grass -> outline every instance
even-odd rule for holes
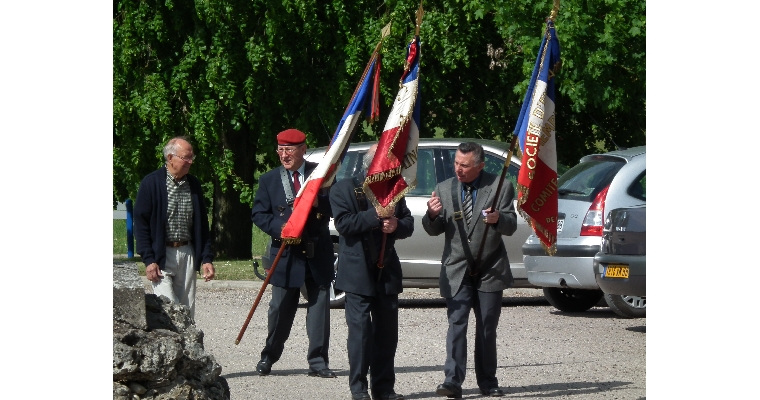
[[[222,280],[250,280],[261,281],[255,275],[253,271],[252,259],[244,260],[228,260],[216,259],[214,263],[216,275],[215,279]],[[145,276],[145,265],[141,262],[141,258],[135,253],[133,258],[128,258],[126,220],[113,219],[113,251],[114,259],[125,259],[137,262],[140,276]],[[268,239],[267,235],[254,226],[253,231],[253,236],[252,251],[254,259],[260,260]]]

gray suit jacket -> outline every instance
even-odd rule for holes
[[[487,225],[483,222],[481,210],[491,207],[498,184],[498,176],[482,171],[480,183],[473,208],[473,216],[470,226],[462,219],[466,231],[464,243],[457,223],[454,219],[454,207],[452,201],[452,185],[456,190],[456,200],[460,211],[462,210],[461,197],[461,183],[454,177],[440,183],[435,187],[435,193],[441,200],[443,207],[440,214],[432,221],[427,213],[422,220],[423,229],[432,237],[445,233],[445,241],[440,278],[440,292],[443,298],[451,298],[457,293],[467,272],[467,261],[465,246],[469,248],[473,261],[476,257]],[[495,226],[497,232],[489,232],[478,270],[481,279],[477,286],[478,290],[486,292],[500,291],[509,287],[513,281],[506,249],[500,236],[504,235],[511,236],[517,228],[517,219],[513,203],[515,195],[513,186],[509,180],[505,179],[497,205],[500,214],[499,221]]]

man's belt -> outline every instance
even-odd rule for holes
[[[171,247],[175,248],[184,246],[189,244],[189,241],[166,241],[165,243],[166,247]]]

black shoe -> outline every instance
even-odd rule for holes
[[[493,387],[495,388],[485,389],[481,389],[481,393],[485,396],[494,397],[500,397],[504,396],[504,391],[497,387]]]
[[[394,392],[385,392],[387,393],[379,394],[373,394],[373,400],[404,400],[404,396],[400,394],[398,394]]]
[[[440,385],[439,384],[436,390],[436,394],[444,396],[447,396],[447,398],[462,398],[462,390],[451,383],[444,383]]]
[[[260,360],[256,367],[256,371],[262,376],[268,375],[271,371],[271,367],[272,365],[268,360],[264,359],[263,359],[261,360]]]
[[[371,399],[370,395],[366,392],[360,392],[362,393],[358,393],[352,394],[352,400],[371,400]]]
[[[336,378],[336,375],[333,371],[328,368],[325,368],[318,371],[310,370],[311,371],[307,374],[312,377],[331,378]]]

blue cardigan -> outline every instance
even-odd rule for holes
[[[165,229],[168,219],[168,197],[166,183],[167,168],[164,166],[146,176],[141,182],[134,208],[134,221],[136,241],[136,251],[141,257],[146,267],[154,262],[158,264],[161,270],[165,269],[166,253],[166,240]],[[191,231],[191,237],[194,253],[194,270],[199,271],[202,263],[213,263],[207,211],[200,182],[196,177],[188,174],[187,177],[190,187],[193,210],[193,227]]]

